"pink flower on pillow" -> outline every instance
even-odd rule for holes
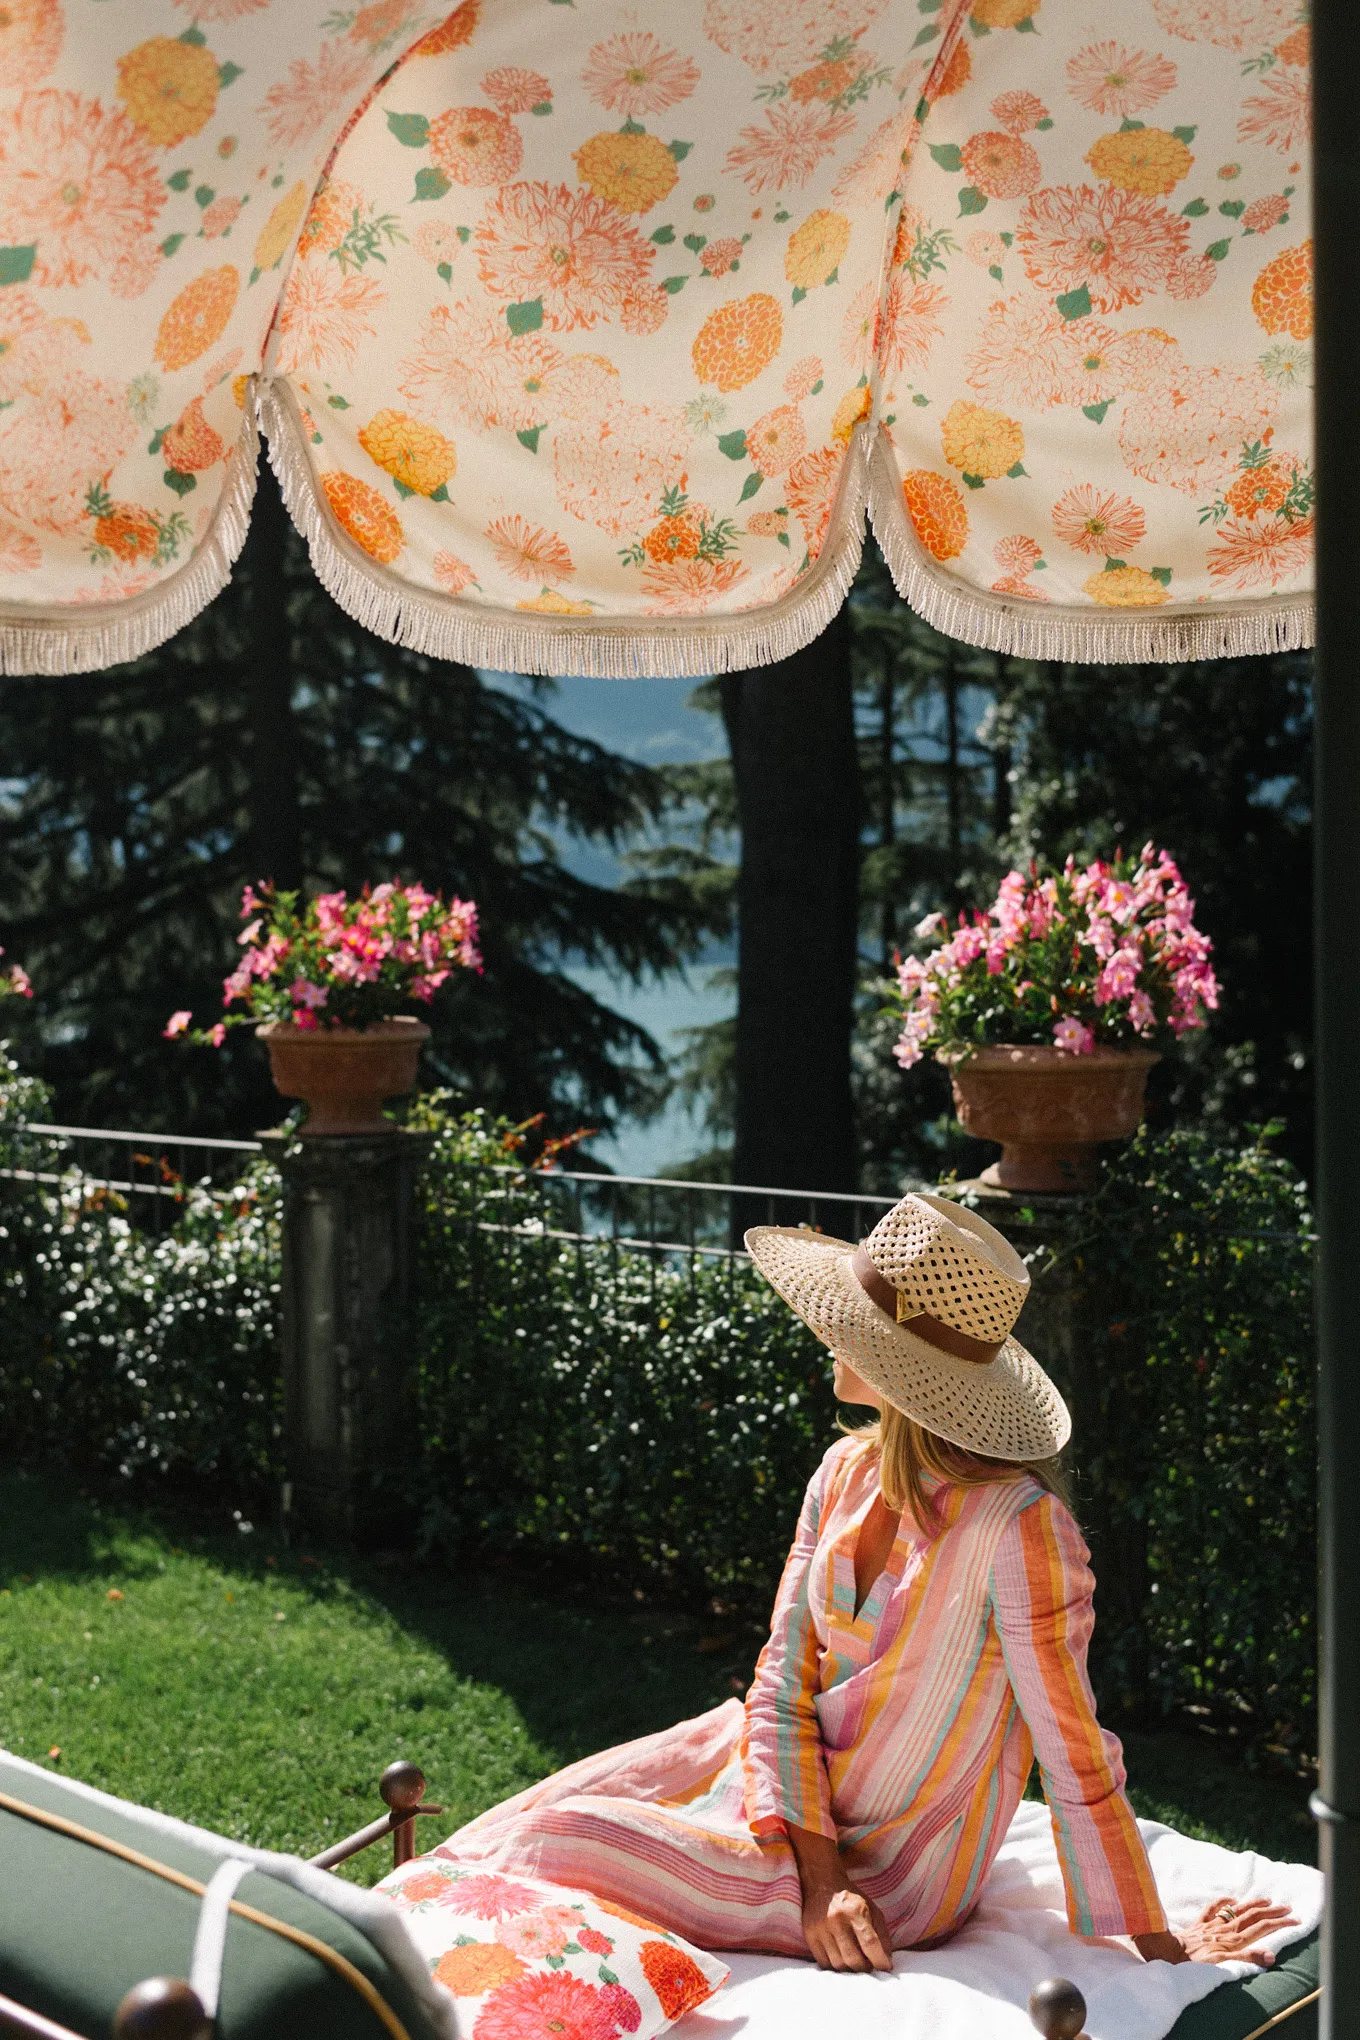
[[[612,1952],[613,1944],[609,1938],[597,1929],[592,1927],[583,1927],[578,1932],[576,1937],[579,1945],[587,1952],[603,1957]]]
[[[534,1961],[561,1954],[567,1944],[568,1934],[559,1921],[537,1912],[499,1920],[495,1928],[495,1939],[502,1946],[528,1961]]]
[[[487,1998],[476,2023],[477,2040],[564,2040],[615,2040],[619,2026],[603,1989],[583,1983],[565,1971],[553,1973],[531,1975],[498,1988]]]
[[[540,1903],[541,1893],[531,1887],[494,1874],[482,1874],[465,1878],[449,1886],[448,1901],[459,1910],[479,1919],[500,1920],[508,1916],[530,1911]]]
[[[637,2032],[641,2022],[641,2008],[635,1996],[620,1983],[614,1983],[601,1987],[600,1995],[607,2003],[612,2015],[622,2030],[629,2033]],[[584,1935],[581,1939],[584,1946]]]

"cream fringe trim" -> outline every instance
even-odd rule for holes
[[[963,584],[923,550],[904,508],[897,465],[887,433],[881,433],[869,459],[869,510],[874,534],[889,566],[897,591],[925,621],[949,637],[1001,654],[1072,663],[1172,663],[1290,651],[1313,645],[1316,609],[1312,598],[1299,596],[1117,613],[1097,608],[1073,608],[1000,596]]]
[[[228,459],[224,482],[205,537],[190,558],[164,580],[132,597],[93,604],[73,603],[54,610],[0,603],[0,674],[61,676],[93,671],[132,660],[156,648],[191,622],[225,586],[246,539],[256,484],[259,441],[254,402],[248,384],[242,429]]]
[[[864,540],[867,487],[867,427],[859,427],[845,462],[822,553],[795,591],[755,612],[706,618],[587,619],[536,615],[477,604],[411,585],[372,559],[337,525],[316,479],[295,398],[285,379],[262,383],[259,407],[271,461],[291,515],[307,540],[315,572],[338,604],[367,630],[427,655],[485,669],[551,676],[640,677],[700,677],[777,662],[804,648],[824,630],[842,605],[854,580]]]

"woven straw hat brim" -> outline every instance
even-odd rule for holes
[[[985,1364],[958,1359],[912,1333],[909,1322],[899,1326],[869,1298],[851,1270],[853,1244],[800,1228],[758,1227],[746,1233],[746,1243],[758,1268],[776,1291],[832,1350],[893,1406],[935,1434],[980,1456],[1022,1461],[1051,1459],[1064,1447],[1071,1433],[1071,1417],[1059,1392],[1029,1351],[1012,1334],[992,1361]]]

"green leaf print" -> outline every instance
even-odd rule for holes
[[[987,196],[976,187],[969,186],[959,190],[959,217],[979,214],[986,209],[988,202]]]
[[[387,122],[390,132],[400,144],[410,147],[423,147],[428,143],[429,125],[427,117],[420,114],[406,114],[388,111]]]
[[[511,304],[506,309],[506,320],[512,334],[518,335],[539,330],[543,323],[543,310],[541,298]]]
[[[746,436],[744,429],[738,429],[718,436],[716,443],[720,452],[728,458],[734,460],[744,459],[747,454]]]
[[[963,165],[961,147],[952,143],[929,145],[929,153],[939,166],[948,173],[956,173],[962,170]]]
[[[1071,322],[1089,316],[1091,309],[1091,300],[1088,287],[1084,284],[1075,289],[1059,295],[1055,300],[1056,307],[1065,321]]]
[[[418,170],[415,178],[414,201],[436,200],[444,196],[451,188],[451,181],[441,168],[430,165]]]
[[[764,477],[758,470],[754,470],[748,476],[744,484],[739,497],[739,503],[743,503],[750,499],[762,486]]]

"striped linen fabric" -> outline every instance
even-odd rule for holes
[[[1100,1728],[1086,1669],[1094,1584],[1085,1547],[1069,1511],[1028,1477],[938,1493],[942,1530],[929,1537],[905,1514],[886,1567],[857,1611],[853,1561],[861,1525],[879,1490],[875,1454],[851,1438],[833,1445],[809,1485],[766,1644],[744,1707],[735,1699],[691,1721],[579,1762],[483,1815],[453,1836],[438,1851],[464,1863],[536,1875],[623,1903],[706,1947],[804,1955],[800,1884],[785,1829],[795,1825],[838,1839],[851,1880],[883,1909],[896,1948],[923,1947],[952,1934],[971,1913],[1038,1755],[1075,1933],[1090,1937],[1158,1931],[1167,1923],[1125,1791],[1120,1743]]]

